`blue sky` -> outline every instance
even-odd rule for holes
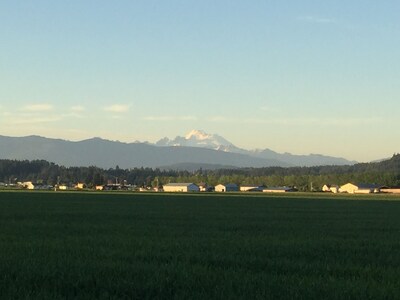
[[[78,140],[96,136],[121,141],[147,140],[153,142],[165,136],[183,135],[192,129],[200,129],[223,136],[236,145],[245,148],[269,148],[276,151],[299,154],[318,153],[365,161],[387,157],[400,150],[396,129],[400,127],[400,84],[400,40],[399,1],[134,1],[17,1],[0,1],[0,134],[13,136],[38,135]]]

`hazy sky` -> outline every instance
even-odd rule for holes
[[[184,135],[193,128],[221,135],[236,145],[245,148],[269,148],[276,151],[299,154],[318,153],[365,161],[387,157],[400,150],[400,17],[400,1],[336,0],[294,1],[222,1],[215,0],[147,1],[94,1],[15,0],[0,2],[0,134],[11,136],[39,135],[74,140],[97,137],[123,141],[146,140],[153,142],[165,136]]]

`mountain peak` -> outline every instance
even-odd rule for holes
[[[187,134],[184,139],[186,140],[186,144],[190,146],[199,147],[209,148],[217,150],[227,151],[229,152],[228,148],[232,147],[236,148],[233,144],[221,136],[214,134],[209,134],[202,130],[193,130]]]
[[[228,152],[232,152],[229,148],[236,148],[235,146],[224,138],[218,135],[206,133],[204,130],[194,129],[184,136],[177,136],[175,139],[171,140],[168,138],[164,138],[155,143],[158,146],[177,146],[196,147],[205,148],[223,151]]]
[[[211,134],[207,134],[205,131],[201,130],[193,130],[186,134],[185,139],[190,140],[188,139],[204,140],[209,138],[213,136]]]

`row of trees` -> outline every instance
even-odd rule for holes
[[[42,160],[29,161],[5,160],[0,160],[0,182],[9,183],[15,183],[19,181],[29,181],[52,185],[59,183],[69,184],[84,182],[90,187],[114,182],[125,183],[140,186],[154,186],[172,182],[193,182],[198,183],[203,182],[213,185],[220,183],[253,184],[271,186],[296,186],[299,190],[306,191],[320,188],[325,184],[336,184],[340,185],[349,182],[379,183],[383,185],[394,186],[400,185],[400,155],[396,154],[390,159],[382,162],[358,164],[351,166],[326,166],[283,168],[279,167],[207,170],[200,169],[194,172],[184,171],[164,170],[148,168],[139,168],[125,169],[117,167],[107,170],[96,167],[64,167]]]

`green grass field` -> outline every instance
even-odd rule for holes
[[[0,192],[0,299],[231,299],[400,299],[400,202],[389,196],[330,197],[319,195],[223,195],[88,193]]]

